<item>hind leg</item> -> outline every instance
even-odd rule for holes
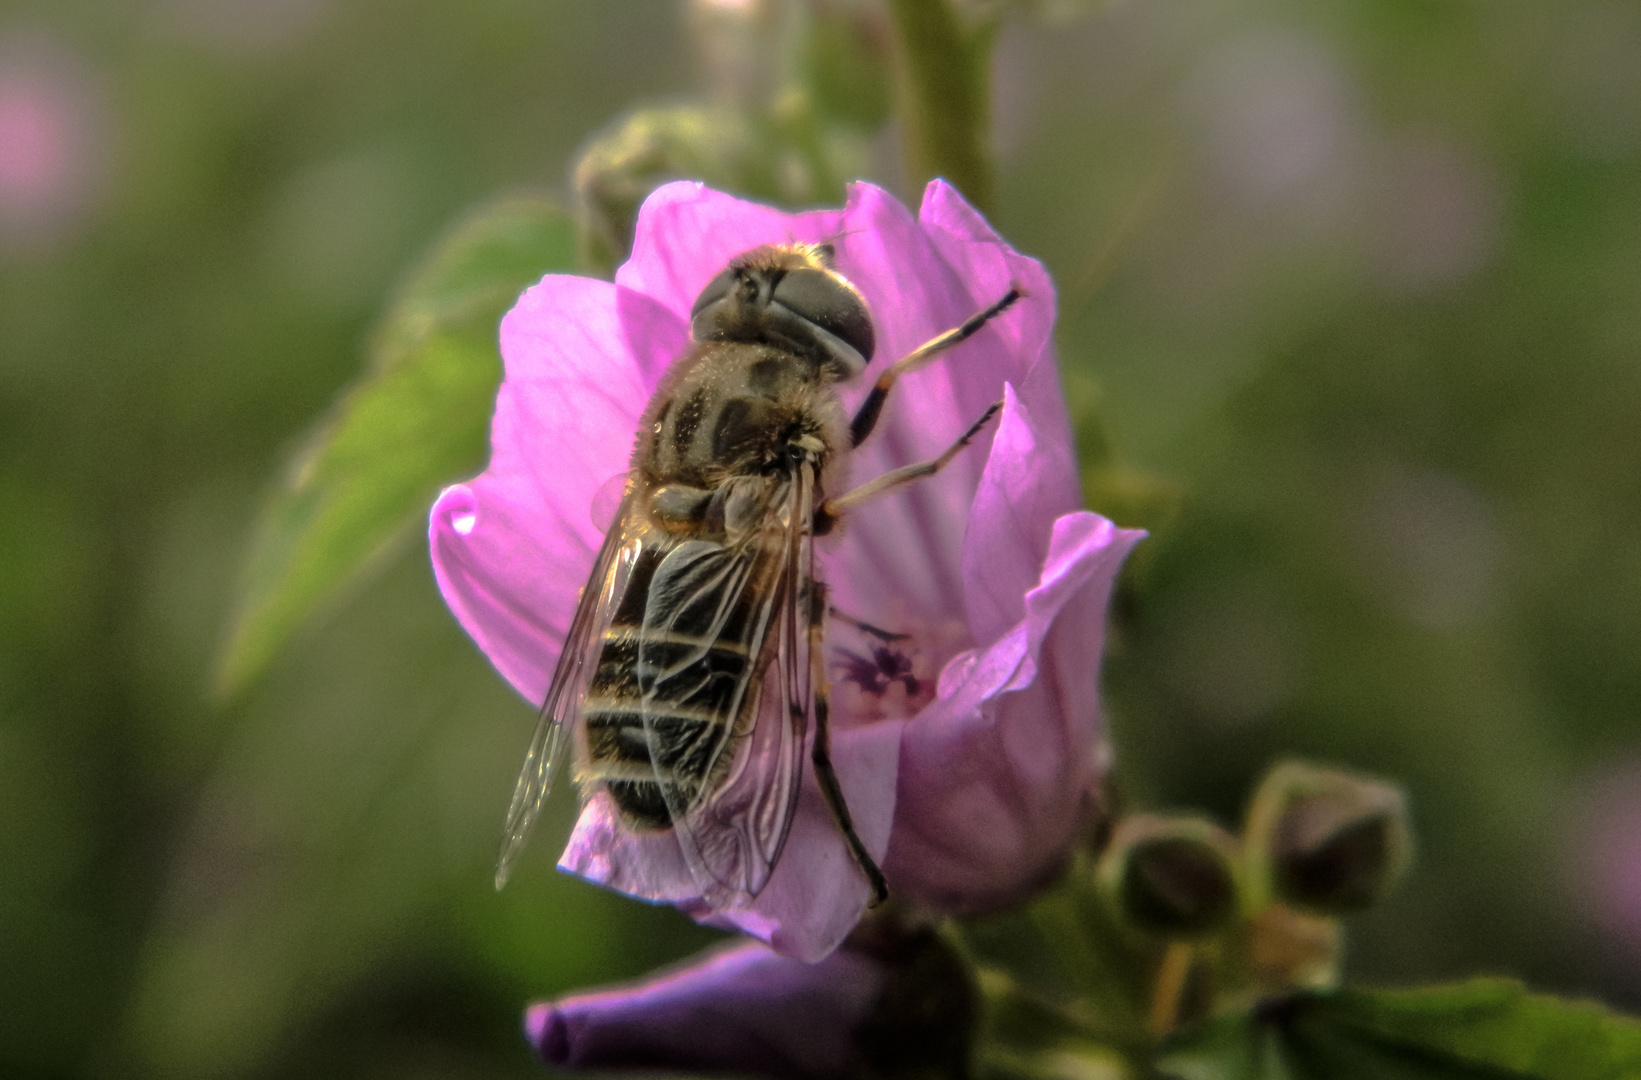
[[[824,657],[824,619],[827,610],[824,585],[813,581],[808,628],[808,642],[816,729],[812,752],[812,762],[820,789],[851,853],[867,880],[873,894],[872,907],[880,904],[888,898],[888,888],[881,870],[866,849],[855,828],[830,758],[829,721],[829,695]]]

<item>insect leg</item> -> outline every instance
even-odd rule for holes
[[[816,728],[812,757],[817,782],[851,853],[864,874],[872,890],[872,907],[882,903],[888,898],[888,889],[883,874],[857,834],[830,758],[829,745],[829,696],[825,676],[824,647],[825,590],[819,581],[812,584],[808,632],[812,687]]]
[[[837,497],[824,502],[815,513],[813,535],[825,535],[842,515],[862,503],[878,497],[906,484],[934,474],[950,462],[1002,408],[1003,403],[999,401],[992,404],[978,420],[957,440],[937,458],[892,470]]]
[[[864,633],[887,643],[909,639],[910,635],[886,630],[844,612],[834,606],[827,608],[828,615],[832,618],[848,623]]]
[[[874,428],[889,392],[899,377],[926,364],[942,352],[964,341],[1026,294],[1014,284],[999,301],[974,315],[960,325],[933,338],[894,363],[881,375],[851,421],[851,445],[859,446]]]

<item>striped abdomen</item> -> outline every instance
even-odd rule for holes
[[[644,544],[604,639],[582,710],[588,745],[588,778],[601,781],[631,825],[657,829],[670,827],[674,811],[691,808],[720,783],[755,716],[762,673],[769,660],[763,646],[776,590],[768,579],[775,560],[760,549],[736,551],[710,541],[657,539]]]

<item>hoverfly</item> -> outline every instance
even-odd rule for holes
[[[798,801],[806,741],[817,784],[877,903],[888,895],[883,875],[856,833],[830,760],[823,636],[827,609],[825,585],[815,575],[813,543],[858,504],[941,469],[1002,407],[995,403],[938,458],[891,471],[848,492],[833,495],[849,451],[870,435],[895,380],[970,336],[1020,298],[1019,288],[886,368],[851,419],[846,416],[837,386],[863,372],[875,349],[874,326],[860,292],[831,266],[831,245],[765,245],[738,256],[702,290],[692,309],[691,345],[672,365],[643,414],[622,502],[580,597],[508,809],[495,884],[504,885],[571,745],[583,798],[605,790],[627,829],[672,830],[702,896],[715,900],[759,895],[780,856]]]

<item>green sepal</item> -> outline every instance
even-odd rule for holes
[[[574,266],[574,226],[558,204],[533,195],[502,198],[469,214],[437,243],[400,289],[376,333],[366,374],[341,394],[326,418],[308,435],[263,505],[242,579],[239,602],[217,669],[217,690],[232,695],[258,676],[295,632],[345,586],[359,581],[422,522],[439,487],[482,466],[489,420],[500,373],[495,327],[522,290],[548,272]]]
[[[1073,856],[1061,881],[1022,909],[962,922],[959,929],[976,969],[985,1009],[983,1055],[994,1067],[982,1071],[997,1075],[1058,1075],[1048,1062],[1066,1063],[1090,1053],[1103,1060],[1113,1057],[1139,1061],[1156,1042],[1146,1028],[1147,999],[1165,946],[1160,940],[1133,932],[1113,919],[1110,904],[1096,883],[1093,857],[1080,851]]]
[[[781,94],[766,110],[687,103],[646,105],[622,115],[586,143],[574,168],[582,266],[608,277],[631,251],[638,212],[651,191],[672,180],[689,179],[760,202],[793,207],[842,201],[845,179],[865,167],[864,137],[823,121],[801,90]]]
[[[580,260],[585,267],[607,276],[630,254],[638,209],[650,192],[670,180],[699,179],[714,187],[766,196],[775,185],[766,147],[771,140],[755,117],[736,107],[679,103],[636,108],[620,117],[587,141],[572,171],[578,206]]]

